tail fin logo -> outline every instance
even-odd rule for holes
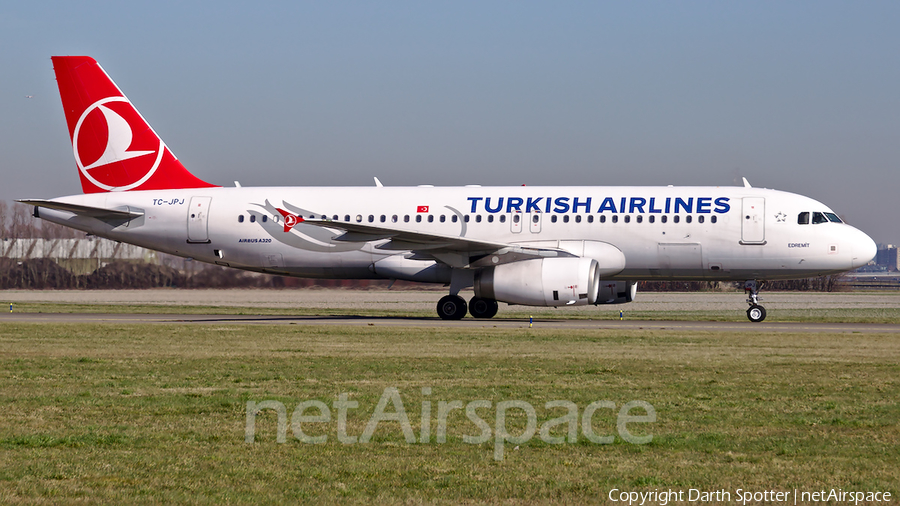
[[[87,107],[77,121],[73,134],[73,144],[74,156],[79,169],[84,177],[99,188],[109,191],[123,191],[138,187],[148,180],[158,169],[166,147],[127,99],[123,96],[103,98]],[[155,157],[147,156],[156,153]]]

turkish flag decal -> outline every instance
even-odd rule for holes
[[[428,213],[429,211],[429,206],[418,206],[417,209],[417,213]]]

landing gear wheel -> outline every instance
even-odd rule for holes
[[[437,305],[437,312],[441,319],[446,320],[460,320],[467,314],[467,308],[465,300],[457,295],[448,295],[441,298]]]
[[[752,322],[762,322],[766,317],[766,311],[764,307],[760,305],[751,305],[747,311],[747,315],[748,319]]]
[[[487,319],[492,318],[498,311],[498,302],[494,300],[477,297],[473,297],[469,302],[469,312],[474,318]]]

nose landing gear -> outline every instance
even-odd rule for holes
[[[750,306],[747,311],[747,317],[752,322],[762,322],[766,317],[766,311],[764,307],[758,304],[759,299],[758,292],[762,285],[755,280],[747,280],[744,285],[744,290],[748,293],[748,297],[747,301]]]

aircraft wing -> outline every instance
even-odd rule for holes
[[[483,265],[493,265],[533,258],[560,257],[571,257],[576,256],[561,249],[541,248],[455,236],[404,230],[381,226],[316,219],[305,219],[302,223],[341,231],[345,232],[333,239],[337,241],[365,242],[388,239],[385,243],[378,245],[377,249],[385,250],[412,251],[420,257],[429,256],[455,267],[478,267]],[[487,259],[488,255],[497,257],[496,261]]]
[[[16,201],[18,202],[39,207],[70,212],[77,215],[90,217],[109,222],[120,222],[129,221],[140,217],[145,214],[141,211],[126,209],[108,209],[39,199],[24,199]]]

